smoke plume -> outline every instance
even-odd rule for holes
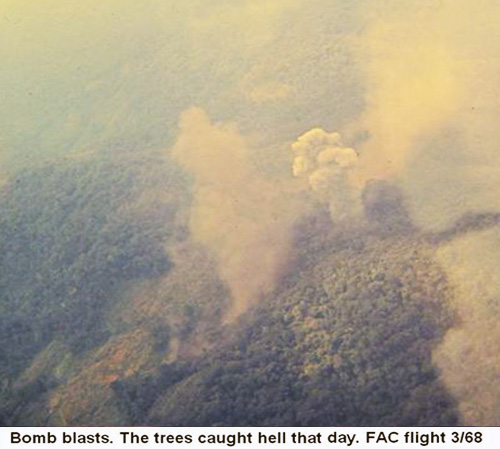
[[[339,220],[351,218],[359,212],[360,204],[360,189],[354,184],[352,173],[357,168],[358,158],[356,151],[343,145],[340,134],[335,132],[329,133],[320,128],[313,128],[300,136],[292,145],[294,156],[292,171],[294,176],[306,178],[311,190],[320,201],[328,205],[332,219]]]
[[[284,181],[273,181],[261,175],[254,166],[251,159],[251,150],[234,126],[213,124],[203,110],[195,108],[183,112],[180,121],[180,131],[176,142],[172,149],[172,156],[194,176],[194,199],[190,220],[190,228],[194,238],[210,249],[218,260],[221,276],[229,287],[234,301],[231,317],[237,316],[264,295],[272,290],[289,262],[290,254],[290,228],[299,212],[291,187]]]
[[[459,324],[446,334],[443,342],[434,353],[435,362],[442,372],[445,383],[459,401],[459,407],[465,424],[496,426],[500,423],[500,360],[498,349],[500,338],[500,273],[498,269],[500,265],[500,229],[493,229],[463,237],[447,245],[438,252],[438,259],[446,270],[451,281],[456,287],[454,304]]]
[[[365,10],[367,27],[359,46],[366,79],[367,108],[361,120],[361,129],[370,136],[360,148],[362,178],[393,178],[402,185],[408,198],[413,219],[424,229],[444,230],[465,214],[500,212],[500,125],[500,29],[497,22],[500,15],[500,3],[496,0],[406,0],[394,0],[385,2],[369,2]],[[500,317],[498,282],[500,243],[497,230],[473,235],[448,244],[438,252],[438,257],[456,291],[453,307],[459,316],[459,324],[449,332],[435,354],[435,362],[441,370],[443,380],[456,396],[466,424],[500,425],[498,410],[500,383],[499,327]]]

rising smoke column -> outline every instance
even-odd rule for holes
[[[497,0],[391,0],[383,2],[368,2],[365,13],[367,28],[359,44],[359,55],[365,71],[367,109],[360,122],[360,128],[368,133],[369,138],[360,149],[363,154],[361,171],[365,180],[373,177],[397,179],[404,188],[414,220],[425,229],[443,230],[466,213],[500,212],[500,30],[498,23],[500,4]],[[465,424],[500,425],[500,417],[497,410],[500,390],[500,332],[497,324],[500,320],[498,281],[499,264],[494,255],[500,253],[500,243],[497,230],[470,235],[448,244],[438,252],[437,256],[456,291],[452,306],[458,316],[457,326],[449,332],[436,350],[434,359],[445,383],[458,400]]]
[[[290,255],[291,227],[300,210],[290,186],[284,181],[274,181],[258,172],[251,160],[252,152],[234,125],[214,125],[204,111],[197,107],[186,111],[181,115],[179,136],[171,151],[174,158],[194,176],[194,198],[190,219],[190,228],[194,238],[211,250],[217,258],[221,277],[229,286],[234,302],[230,317],[235,317],[272,290],[289,263]]]
[[[360,189],[355,185],[352,175],[358,164],[358,154],[351,148],[345,147],[342,143],[340,134],[335,132],[329,133],[320,128],[313,128],[300,136],[292,145],[292,149],[294,156],[292,170],[295,177],[306,178],[310,188],[316,197],[320,201],[328,205],[332,219],[336,221],[354,217],[359,213],[360,205]]]

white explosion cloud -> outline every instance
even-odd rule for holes
[[[320,128],[313,128],[300,136],[292,145],[294,156],[292,170],[295,177],[306,178],[310,188],[319,201],[328,205],[333,221],[354,217],[358,214],[361,206],[360,197],[361,191],[354,181],[353,176],[358,164],[358,155],[355,150],[343,145],[340,134],[335,132],[329,133]]]

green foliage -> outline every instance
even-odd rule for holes
[[[185,226],[189,201],[182,176],[152,154],[65,162],[22,173],[3,187],[0,202],[0,380],[0,421],[10,425],[223,425],[227,426],[362,425],[454,425],[459,422],[454,404],[439,380],[430,357],[453,318],[445,306],[450,295],[445,276],[433,261],[431,240],[410,226],[397,193],[380,185],[364,198],[371,220],[370,224],[332,227],[329,217],[319,212],[296,227],[296,264],[274,292],[234,323],[224,325],[219,321],[229,293],[218,277],[214,260],[190,239]],[[397,217],[391,228],[388,214]]]
[[[452,318],[443,305],[450,293],[439,269],[429,258],[429,248],[416,238],[384,239],[367,234],[351,233],[352,239],[346,238],[341,246],[325,248],[325,255],[294,274],[295,282],[255,309],[250,317],[245,317],[226,343],[200,362],[197,372],[174,385],[167,384],[163,395],[152,407],[148,424],[157,425],[231,426],[274,425],[342,426],[357,425],[452,425],[458,423],[453,401],[441,385],[431,361],[431,351],[450,324]]]
[[[13,374],[55,336],[65,338],[74,349],[79,351],[96,345],[105,340],[107,332],[103,318],[117,288],[124,280],[153,277],[166,272],[170,265],[163,246],[166,239],[171,235],[177,205],[173,201],[157,204],[148,217],[134,213],[133,206],[137,204],[155,180],[154,160],[148,164],[129,158],[118,163],[105,159],[74,163],[67,162],[21,173],[3,188],[0,211],[0,328],[2,369]]]

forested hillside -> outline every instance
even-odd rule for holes
[[[423,425],[500,426],[500,51],[500,0],[64,0],[0,0],[0,425],[72,425]]]
[[[198,362],[196,373],[187,372],[186,378],[171,386],[167,376],[165,392],[152,406],[144,423],[167,425],[357,425],[454,425],[458,419],[451,399],[439,381],[431,362],[431,350],[450,323],[451,316],[443,307],[449,294],[441,272],[428,258],[428,248],[422,248],[421,243],[407,236],[380,240],[374,236],[355,234],[336,248],[334,242],[317,261],[304,268],[285,284],[280,292],[255,309],[229,337],[229,341]],[[156,391],[161,390],[162,382],[153,384]],[[147,392],[147,386],[141,385],[140,394]]]
[[[182,226],[176,225],[176,212],[184,194],[178,186],[180,175],[173,170],[166,177],[161,158],[141,156],[140,160],[123,154],[117,162],[108,157],[64,160],[18,174],[3,187],[0,203],[0,281],[1,307],[0,332],[2,344],[0,349],[3,407],[7,407],[9,417],[19,401],[53,388],[58,382],[42,368],[38,368],[37,375],[17,383],[33,362],[45,357],[44,364],[68,363],[106,342],[112,334],[106,320],[107,312],[115,306],[125,283],[158,277],[168,272],[172,266],[164,247],[169,240],[182,234]],[[56,356],[61,360],[55,360],[51,350],[64,347]]]
[[[451,292],[444,275],[432,259],[435,244],[411,226],[398,191],[387,184],[375,183],[364,189],[365,220],[350,225],[334,225],[322,211],[296,224],[294,263],[276,290],[235,321],[227,322],[222,318],[231,301],[228,290],[219,278],[213,258],[188,236],[186,206],[189,202],[189,181],[176,169],[166,170],[165,160],[152,153],[138,158],[125,152],[120,158],[90,156],[83,160],[68,159],[21,173],[3,186],[0,213],[1,331],[2,423],[12,425],[456,425],[458,415],[430,360],[432,351],[454,319],[446,305]]]

